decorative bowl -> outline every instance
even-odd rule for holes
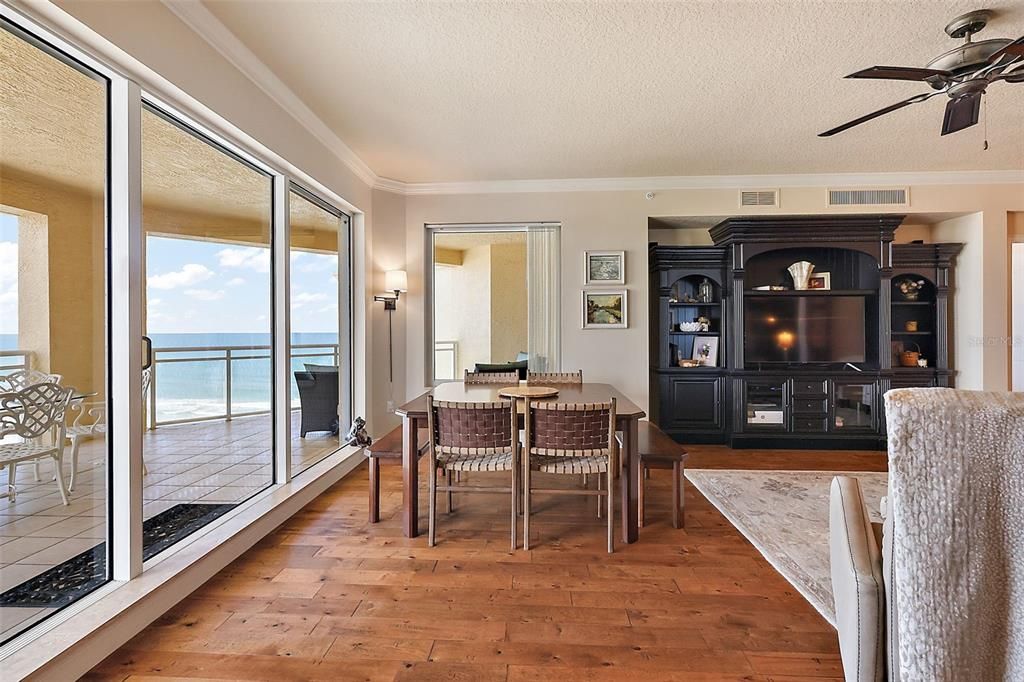
[[[701,322],[680,322],[678,326],[679,331],[686,332],[694,332],[701,331],[702,327]]]

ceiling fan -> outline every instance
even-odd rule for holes
[[[932,60],[925,68],[909,67],[876,66],[850,74],[845,78],[918,81],[928,84],[934,91],[916,95],[821,133],[818,137],[828,137],[907,106],[922,102],[941,94],[948,96],[941,133],[945,135],[959,131],[978,123],[981,100],[987,86],[997,81],[1024,83],[1024,36],[1017,39],[992,39],[972,42],[972,35],[982,30],[993,14],[988,10],[978,10],[957,17],[945,27],[945,32],[953,39],[964,39],[964,43]]]

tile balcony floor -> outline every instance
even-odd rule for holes
[[[180,503],[239,503],[272,483],[272,437],[270,417],[266,415],[235,419],[166,426],[145,433],[143,440],[147,471],[143,488],[144,519],[150,518]],[[99,438],[83,442],[79,454],[79,469],[68,507],[62,505],[49,462],[39,464],[39,481],[35,481],[31,463],[18,466],[16,502],[0,498],[0,594],[97,545],[106,538],[107,511],[106,468],[104,464],[104,442]],[[292,438],[292,471],[301,471],[337,449],[338,438],[327,433],[308,434],[306,438]],[[53,608],[0,607],[0,643],[53,612]],[[70,477],[70,447],[65,448],[65,482]],[[7,469],[0,473],[0,486],[7,487]],[[298,434],[298,413],[294,414],[292,432]]]

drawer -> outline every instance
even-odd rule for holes
[[[823,433],[827,431],[827,418],[819,417],[798,416],[793,418],[793,431],[796,433]]]
[[[793,412],[797,414],[804,414],[821,415],[828,413],[828,403],[826,399],[806,398],[794,398],[792,402]]]
[[[822,396],[827,395],[827,384],[826,380],[820,379],[793,379],[793,396]]]

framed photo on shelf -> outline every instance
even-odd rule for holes
[[[585,285],[610,284],[625,284],[625,251],[584,251],[584,257],[585,261],[584,266]]]
[[[831,290],[831,279],[830,272],[819,272],[811,275],[808,281],[808,289],[815,290]]]
[[[582,329],[601,329],[628,328],[628,310],[627,305],[628,289],[608,291],[582,291]]]
[[[694,339],[691,358],[698,361],[702,366],[713,367],[717,367],[718,352],[719,344],[719,337],[715,336],[706,336],[696,335]]]

